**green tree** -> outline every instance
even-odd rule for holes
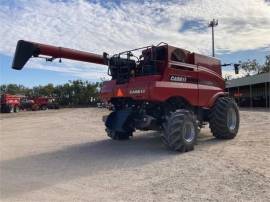
[[[270,55],[267,55],[266,58],[265,63],[262,68],[261,73],[263,73],[270,72]]]
[[[261,67],[257,61],[256,59],[252,60],[248,60],[244,62],[240,61],[239,61],[241,69],[242,69],[246,72],[247,76],[254,74],[258,74],[260,71]]]
[[[40,90],[40,94],[44,96],[50,96],[48,97],[53,96],[55,89],[53,85],[54,84],[48,84],[46,85],[41,87]]]
[[[30,90],[31,89],[24,87],[26,86],[14,84],[9,84],[7,85],[1,85],[0,89],[1,91],[1,95],[2,93],[15,94],[27,94]]]
[[[91,98],[98,101],[99,95],[99,91],[101,84],[97,82],[93,83],[86,81],[78,80],[74,80],[64,84],[55,86],[53,84],[49,84],[44,86],[39,85],[32,88],[27,88],[22,85],[12,84],[4,85],[0,85],[1,94],[3,93],[18,94],[22,94],[31,97],[47,96],[51,97],[55,97],[61,105],[89,105]]]
[[[0,86],[0,94],[2,94],[6,92],[7,87],[8,86],[4,84]]]
[[[242,69],[246,72],[246,76],[252,75],[255,74],[259,74],[269,72],[270,68],[270,55],[267,55],[265,59],[265,63],[262,65],[258,63],[256,59],[252,60],[248,60],[243,62],[241,61],[239,61],[240,67]]]

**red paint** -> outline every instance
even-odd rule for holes
[[[18,96],[9,94],[3,94],[1,97],[1,104],[3,104],[15,106],[19,106],[20,104],[20,99],[22,99]]]
[[[34,103],[35,104],[39,106],[46,105],[49,103],[49,98],[43,97],[38,97],[33,99]]]
[[[90,53],[83,51],[76,50],[68,48],[58,47],[50,45],[42,44],[38,43],[28,42],[31,43],[35,46],[36,50],[36,53],[34,54],[39,55],[50,56],[54,58],[64,58],[74,60],[87,62],[99,64],[103,64],[104,65],[105,63],[102,55],[101,55]]]

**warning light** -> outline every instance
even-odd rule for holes
[[[118,97],[123,97],[124,95],[123,91],[119,88],[118,89],[116,95]]]

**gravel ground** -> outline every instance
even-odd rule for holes
[[[226,141],[216,140],[211,134],[208,127],[202,130],[194,151],[180,154],[165,150],[157,132],[136,132],[132,140],[119,142],[110,140],[105,133],[101,117],[109,112],[104,109],[87,108],[83,109],[62,109],[57,111],[21,112],[17,114],[0,114],[1,123],[0,146],[0,179],[1,201],[270,201],[270,116],[270,112],[241,110],[241,126],[238,135],[235,139]]]

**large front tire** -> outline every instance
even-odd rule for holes
[[[195,119],[193,113],[190,112],[186,110],[177,110],[174,112],[170,113],[170,114],[166,119],[165,123],[163,124],[164,132],[163,136],[162,137],[164,144],[170,149],[174,151],[185,152],[190,151],[194,149],[194,145],[196,141],[198,133],[198,127]]]
[[[239,111],[237,105],[234,100],[228,97],[220,97],[215,103],[215,104],[212,108],[210,113],[210,117],[209,124],[211,131],[216,138],[221,139],[233,139],[237,134],[239,127],[240,118],[239,117]]]

